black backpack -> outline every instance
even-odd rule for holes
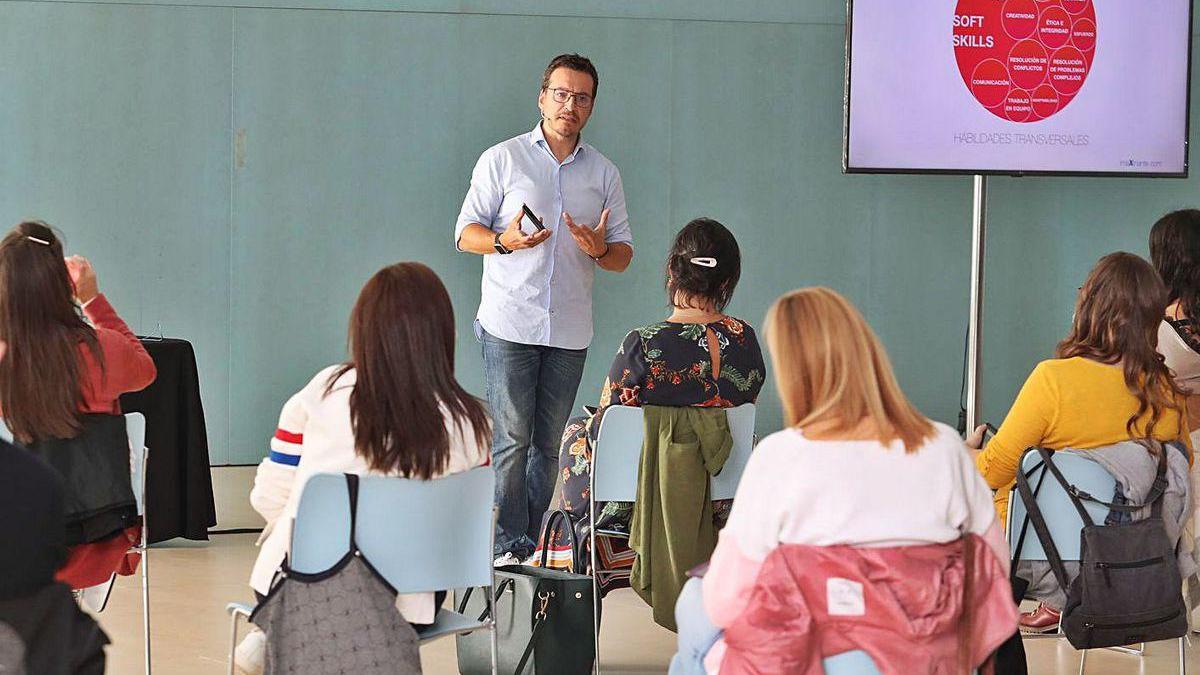
[[[1044,465],[1065,490],[1084,523],[1080,536],[1080,573],[1068,584],[1066,571],[1024,471],[1017,471],[1017,487],[1056,579],[1066,591],[1066,605],[1062,610],[1061,627],[1070,643],[1077,649],[1100,648],[1183,637],[1188,629],[1181,579],[1174,548],[1169,539],[1162,516],[1162,498],[1167,486],[1167,447],[1159,445],[1157,476],[1144,504],[1115,504],[1102,501],[1068,483],[1054,463],[1049,450],[1038,448]],[[1111,525],[1095,525],[1080,500],[1092,501],[1118,511],[1132,513],[1150,504],[1152,515],[1140,521]]]

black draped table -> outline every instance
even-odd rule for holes
[[[157,379],[144,390],[122,396],[120,400],[122,413],[139,412],[145,414],[147,425],[145,445],[148,449],[146,496],[146,514],[149,542],[154,543],[178,537],[207,541],[209,528],[216,524],[207,439],[194,350],[188,340],[143,338],[141,342],[153,359],[157,369]]]

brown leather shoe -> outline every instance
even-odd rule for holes
[[[1019,628],[1022,633],[1048,633],[1057,631],[1060,620],[1061,614],[1044,603],[1040,603],[1034,611],[1022,613],[1019,618]]]

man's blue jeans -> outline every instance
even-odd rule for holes
[[[531,555],[535,547],[544,514],[548,507],[555,482],[561,437],[572,408],[583,371],[587,350],[573,350],[508,342],[481,330],[487,398],[492,411],[493,439],[492,457],[496,473],[496,503],[499,511],[493,552],[498,556],[510,551],[520,559]]]

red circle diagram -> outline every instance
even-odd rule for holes
[[[1093,0],[958,0],[953,22],[953,45],[958,68],[968,90],[985,109],[1003,119],[1016,122],[1037,122],[1050,117],[1065,108],[1081,89],[1091,69],[1097,40],[1097,26]]]

